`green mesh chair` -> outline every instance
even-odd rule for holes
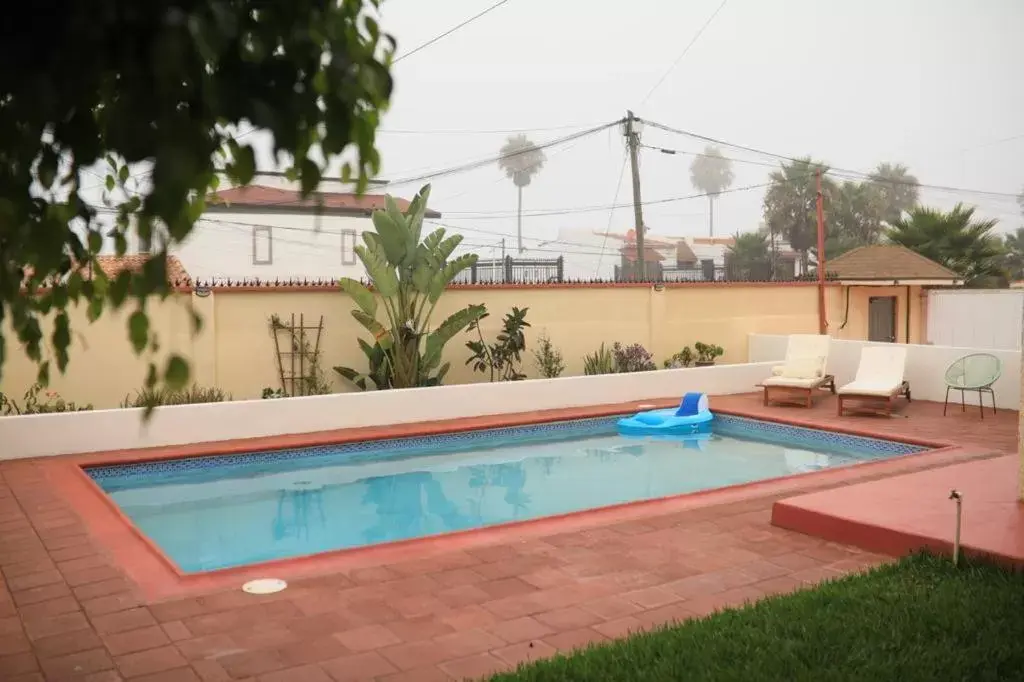
[[[955,361],[945,372],[946,393],[943,414],[946,415],[950,390],[958,390],[961,394],[962,411],[966,411],[966,403],[965,396],[966,392],[977,392],[979,396],[979,407],[982,419],[984,418],[984,410],[983,395],[987,393],[992,397],[993,412],[996,413],[995,395],[992,386],[1000,378],[1002,370],[1001,362],[998,357],[990,354],[979,353],[964,356]]]

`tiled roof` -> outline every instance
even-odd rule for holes
[[[681,240],[677,242],[676,249],[676,259],[677,263],[697,263],[699,259],[686,241]]]
[[[658,251],[654,246],[648,246],[645,242],[644,250],[645,258],[645,262],[662,262],[664,259],[664,255]],[[620,253],[628,262],[635,262],[637,259],[637,248],[635,243],[631,243],[625,245],[620,248]]]
[[[730,247],[735,244],[735,239],[732,237],[696,237],[692,239],[694,244],[709,246],[723,246]]]
[[[645,233],[645,247],[664,249],[668,249],[675,248],[675,242],[657,238],[650,235],[649,230]],[[621,241],[627,244],[633,244],[636,240],[636,231],[632,229],[623,234],[607,233],[595,233],[610,239]]]
[[[111,279],[124,271],[139,271],[150,256],[146,254],[134,254],[122,256],[97,256],[97,262],[101,270]],[[167,267],[168,281],[175,285],[187,285],[191,283],[191,278],[184,266],[176,256],[167,256]],[[88,279],[92,273],[92,265],[79,268],[83,275]],[[32,268],[26,267],[24,276],[26,280],[32,275]]]
[[[299,191],[282,188],[254,185],[243,187],[237,187],[224,190],[211,195],[207,210],[214,210],[236,206],[255,208],[291,209],[301,211],[318,208],[317,196],[321,200],[323,209],[366,215],[385,208],[385,196],[368,194],[360,195],[349,193],[319,192],[305,199],[301,198]],[[403,198],[394,198],[400,210],[405,211],[411,203]],[[425,216],[438,219],[442,214],[428,209]]]
[[[858,247],[832,260],[826,259],[825,270],[830,273],[834,273],[839,279],[852,280],[951,280],[960,279],[959,275],[945,267],[903,246],[886,244]]]

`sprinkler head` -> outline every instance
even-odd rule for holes
[[[961,493],[955,489],[951,489],[949,497],[948,499],[954,499],[958,500],[962,499]]]

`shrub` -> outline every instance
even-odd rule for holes
[[[668,369],[675,369],[689,367],[693,364],[694,358],[694,353],[688,345],[664,361],[664,367]]]
[[[713,364],[715,359],[724,354],[724,349],[720,346],[712,344],[706,344],[702,342],[697,342],[693,345],[696,351],[696,362],[702,364]]]
[[[490,381],[515,381],[527,378],[520,370],[522,360],[521,355],[526,347],[524,329],[531,326],[525,319],[528,308],[520,309],[514,306],[511,311],[504,316],[501,330],[498,334],[494,343],[488,344],[484,341],[479,322],[489,316],[485,311],[475,320],[470,323],[467,331],[477,333],[478,339],[465,343],[472,354],[465,364],[472,364],[476,371],[489,372]]]
[[[594,375],[614,373],[616,371],[615,362],[611,351],[602,343],[598,350],[593,353],[587,355],[584,359],[584,371],[585,375]]]
[[[615,367],[615,371],[627,373],[656,370],[657,368],[652,355],[641,344],[637,343],[625,346],[617,342],[612,346],[612,353]]]
[[[546,333],[542,333],[537,340],[538,349],[534,351],[535,365],[541,377],[546,378],[557,378],[564,372],[565,368],[562,354],[554,345]]]
[[[286,398],[289,397],[282,388],[275,389],[270,387],[264,387],[262,391],[261,398],[266,399]]]
[[[134,398],[126,397],[120,406],[124,408],[135,408],[208,403],[228,401],[232,399],[231,395],[216,387],[204,387],[193,385],[177,391],[166,388],[144,389],[137,392]]]
[[[39,395],[44,388],[36,382],[27,390],[23,397],[23,402],[20,406],[14,399],[0,392],[0,416],[6,416],[87,411],[94,409],[92,404],[79,405],[72,401],[66,401],[54,391],[46,391],[41,401]]]

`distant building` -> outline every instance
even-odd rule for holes
[[[302,199],[297,185],[276,174],[257,177],[257,184],[220,190],[209,197],[204,214],[184,241],[171,246],[169,251],[185,265],[192,277],[202,281],[254,278],[265,280],[308,279],[365,278],[366,274],[354,251],[355,246],[362,243],[362,233],[374,230],[371,217],[373,211],[385,208],[385,195],[379,193],[355,194],[352,187],[326,181],[312,197]],[[410,203],[405,199],[395,197],[399,208],[405,210]],[[426,217],[439,218],[442,214],[429,210]],[[142,251],[136,238],[133,251]]]

